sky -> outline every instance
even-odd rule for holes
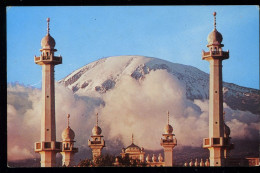
[[[13,83],[17,82],[24,85],[41,88],[41,68],[34,63],[34,55],[39,56],[41,47],[40,41],[47,33],[47,24],[46,19],[50,16],[50,33],[56,42],[57,55],[63,56],[63,64],[55,66],[55,80],[60,80],[81,67],[92,62],[106,57],[124,55],[139,55],[160,58],[171,62],[194,66],[203,71],[209,73],[209,63],[202,60],[201,55],[202,50],[207,50],[207,36],[213,29],[213,17],[212,13],[216,11],[217,29],[223,36],[224,51],[230,50],[230,58],[223,62],[223,81],[247,87],[259,89],[259,6],[237,6],[108,6],[40,7],[7,7],[7,83]]]

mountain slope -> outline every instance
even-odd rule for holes
[[[73,92],[79,95],[85,95],[99,97],[108,91],[114,88],[117,83],[125,74],[137,80],[141,80],[152,71],[162,69],[175,76],[185,85],[187,98],[191,100],[198,99],[208,99],[209,81],[209,74],[206,73],[194,67],[170,62],[155,58],[140,56],[118,56],[101,59],[91,63],[75,71],[63,79],[58,81],[74,91]],[[256,114],[260,114],[259,102],[260,98],[259,94],[259,90],[243,87],[234,84],[223,82],[224,102],[233,109],[236,109],[245,111],[249,111]]]

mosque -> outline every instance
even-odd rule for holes
[[[55,41],[49,32],[49,25],[50,19],[47,17],[47,34],[41,41],[41,55],[38,57],[34,57],[35,63],[42,66],[42,102],[41,129],[41,141],[35,143],[35,152],[39,153],[41,157],[41,167],[56,167],[56,154],[61,152],[62,158],[62,165],[69,166],[75,166],[73,155],[78,152],[78,148],[75,147],[75,134],[69,125],[69,121],[70,115],[67,116],[67,126],[62,133],[62,141],[57,143],[56,138],[55,107],[54,69],[55,65],[62,64],[62,57],[53,55],[57,51],[55,48]],[[231,142],[230,131],[229,127],[224,122],[222,83],[222,60],[229,59],[229,51],[222,51],[223,44],[221,44],[223,38],[216,28],[216,14],[214,11],[214,30],[208,35],[208,44],[209,52],[202,52],[202,59],[209,61],[210,65],[209,110],[209,137],[203,139],[203,148],[207,148],[210,152],[210,156],[205,162],[201,159],[200,164],[196,158],[196,162],[185,163],[184,166],[224,166],[228,164],[229,152],[234,146]],[[160,153],[158,157],[154,155],[151,157],[149,154],[145,156],[145,151],[143,147],[140,147],[134,144],[134,138],[132,134],[132,143],[124,149],[123,147],[120,155],[122,158],[129,157],[131,161],[135,161],[139,164],[145,163],[148,166],[174,166],[173,159],[173,149],[177,144],[177,140],[174,136],[173,132],[173,128],[169,123],[169,111],[168,114],[168,122],[164,129],[160,143],[164,150],[164,157]],[[92,132],[91,140],[88,140],[88,145],[92,151],[92,158],[94,162],[98,156],[102,156],[102,150],[105,146],[105,141],[103,138],[102,131],[98,124],[98,114],[96,114],[97,120]],[[119,159],[115,158],[114,166],[120,166]]]

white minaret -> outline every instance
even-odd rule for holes
[[[208,43],[207,47],[209,48],[209,52],[202,51],[202,59],[209,61],[210,65],[209,100],[209,138],[205,138],[203,141],[203,148],[208,148],[210,152],[210,166],[224,166],[224,146],[226,145],[224,141],[224,131],[223,108],[223,104],[222,81],[222,61],[229,58],[229,51],[226,52],[222,50],[223,44],[221,44],[223,38],[221,34],[217,31],[216,26],[216,12],[213,13],[214,19],[214,30],[209,34],[207,39]]]
[[[165,126],[164,131],[163,138],[161,138],[161,142],[160,143],[161,145],[164,149],[164,156],[165,166],[173,166],[173,149],[177,144],[177,139],[174,137],[172,136],[176,136],[171,132],[173,132],[173,128],[172,127],[169,123],[169,110],[168,113],[168,124]]]
[[[70,114],[67,115],[68,121],[67,127],[62,133],[62,153],[61,151],[62,159],[62,165],[66,165],[64,166],[69,167],[74,166],[74,158],[73,160],[74,154],[78,152],[78,148],[75,148],[73,143],[77,141],[74,141],[75,135],[74,131],[70,128],[69,123]]]
[[[103,136],[101,135],[102,131],[100,127],[98,125],[98,113],[95,115],[97,116],[96,125],[92,130],[92,137],[91,135],[92,140],[88,140],[88,146],[92,149],[93,161],[95,161],[97,157],[101,156],[103,147],[105,147],[105,143],[104,139],[102,139]]]
[[[41,41],[42,49],[39,50],[43,53],[38,57],[35,56],[34,59],[35,63],[42,66],[42,105],[41,128],[41,142],[35,142],[35,152],[39,152],[41,156],[41,167],[52,167],[56,166],[56,153],[61,151],[61,143],[56,141],[55,113],[55,94],[54,71],[54,66],[62,63],[62,57],[54,56],[54,52],[58,50],[54,49],[55,46],[55,40],[50,36],[49,31],[49,23],[50,19],[47,17],[47,34]]]

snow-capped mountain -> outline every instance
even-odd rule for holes
[[[127,75],[137,80],[141,80],[152,71],[162,69],[175,76],[183,83],[186,88],[186,97],[191,100],[198,99],[208,99],[209,81],[209,74],[206,73],[194,67],[175,63],[155,58],[140,56],[118,56],[112,57],[104,58],[86,65],[72,73],[63,79],[59,81],[72,90],[78,95],[86,95],[96,97],[100,97],[114,88],[123,76]],[[259,90],[240,86],[230,83],[223,82],[224,102],[233,109],[236,109],[245,111],[249,111],[255,114],[260,114],[259,101],[260,99]]]

